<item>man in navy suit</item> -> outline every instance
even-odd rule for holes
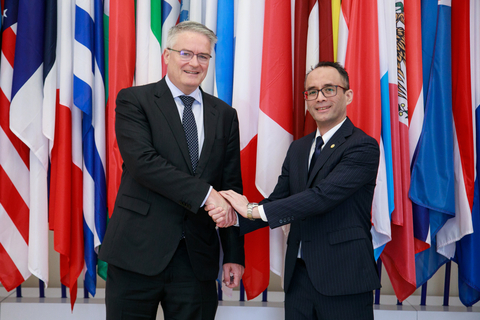
[[[169,30],[164,60],[168,67],[167,76],[157,83],[120,90],[116,102],[116,138],[124,162],[121,182],[113,211],[100,252],[100,259],[109,262],[106,285],[106,305],[107,319],[155,319],[160,302],[166,319],[213,320],[217,309],[216,279],[219,271],[219,239],[216,228],[229,222],[221,219],[215,223],[203,209],[204,203],[227,211],[234,211],[217,191],[231,189],[242,192],[238,119],[235,110],[219,99],[203,92],[199,87],[206,75],[216,37],[214,33],[203,25],[193,22],[183,22]],[[244,270],[243,238],[239,234],[239,227],[218,229],[224,254],[223,267],[225,286],[232,287],[238,286]]]
[[[284,287],[285,293],[285,319],[290,320],[333,319],[373,319],[373,290],[379,288],[380,284],[374,259],[371,233],[371,209],[379,159],[379,150],[377,141],[352,124],[346,115],[346,108],[353,98],[353,92],[349,87],[348,73],[338,63],[322,62],[306,75],[304,96],[309,111],[318,126],[316,131],[292,143],[288,151],[276,186],[271,195],[259,204],[251,203],[244,197],[233,191],[220,192],[241,216],[239,220],[241,233],[246,233],[267,225],[274,228],[290,224],[285,263]],[[207,208],[213,219],[219,219],[224,212],[212,207]]]

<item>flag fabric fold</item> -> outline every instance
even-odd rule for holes
[[[428,249],[416,254],[416,282],[417,288],[425,283],[448,259],[444,256],[437,253],[438,238],[436,236],[447,220],[455,216],[454,153],[454,143],[453,139],[454,133],[452,107],[451,34],[451,7],[448,2],[439,1],[437,10],[429,14],[437,14],[435,46],[434,44],[432,55],[432,62],[424,59],[424,65],[431,64],[430,73],[423,75],[429,77],[427,97],[425,103],[425,112],[423,128],[418,143],[416,157],[412,165],[412,175],[409,196],[416,206],[428,211],[430,229],[431,247]]]
[[[480,134],[479,120],[480,116],[480,60],[478,56],[480,45],[480,22],[477,18],[480,13],[480,5],[477,0],[468,2],[469,8],[469,26],[470,36],[468,40],[470,49],[470,68],[472,96],[471,100],[472,104],[474,129],[475,130],[473,138],[475,139],[474,149],[475,165],[475,173],[471,177],[475,179],[474,184],[474,193],[473,206],[471,216],[474,233],[465,236],[456,243],[456,252],[455,260],[458,265],[458,278],[459,296],[462,303],[466,306],[471,306],[480,301],[480,275],[477,268],[480,264],[480,231],[480,208],[479,204],[480,198],[480,185],[478,179],[479,166]],[[462,78],[464,81],[469,79]]]
[[[240,131],[241,165],[244,194],[251,202],[260,202],[263,198],[255,184],[255,179],[257,160],[257,149],[259,108],[262,60],[262,49],[265,5],[264,1],[241,1],[238,6],[234,62],[234,73],[232,105],[237,111],[239,119]],[[269,231],[267,227],[245,235],[245,272],[242,279],[248,299],[253,299],[266,289],[269,283],[270,275],[269,240]]]
[[[30,149],[30,210],[28,260],[29,271],[48,285],[48,219],[47,188],[48,154],[48,139],[44,136],[42,128],[43,102],[43,68],[45,17],[45,1],[38,1],[32,2],[25,0],[20,0],[18,10],[17,38],[16,43],[12,90],[10,110],[10,128]]]

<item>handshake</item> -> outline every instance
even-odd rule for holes
[[[212,219],[216,223],[217,227],[224,228],[232,226],[237,223],[237,217],[236,212],[246,218],[247,218],[247,206],[249,202],[245,196],[239,194],[232,190],[216,192],[213,188],[205,204],[204,208]],[[261,218],[258,212],[258,208],[254,208],[252,212],[253,218]]]

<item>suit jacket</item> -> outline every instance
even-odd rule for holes
[[[192,169],[186,138],[176,104],[166,83],[164,79],[156,83],[121,90],[117,97],[115,130],[118,144],[123,160],[123,171],[112,217],[108,225],[100,252],[100,259],[123,269],[147,275],[158,275],[169,263],[184,234],[189,256],[197,278],[202,281],[216,279],[219,267],[219,241],[215,224],[204,209],[200,207],[206,196],[210,186],[217,190],[232,189],[242,193],[238,120],[235,110],[222,101],[202,91],[205,135],[204,143],[195,174]],[[232,227],[219,230],[224,252],[224,263],[236,263],[244,265],[243,237],[239,236],[239,228]]]
[[[285,265],[284,288],[287,293],[292,278],[300,244],[302,242],[302,256],[312,283],[318,292],[329,296],[354,294],[370,291],[380,287],[378,275],[374,259],[371,232],[371,209],[379,159],[379,150],[377,142],[358,128],[357,129],[348,118],[323,148],[309,176],[308,172],[309,154],[315,132],[292,143],[287,153],[276,187],[270,196],[261,202],[271,229],[291,223],[288,239]],[[251,221],[241,218],[240,225],[242,234],[265,225],[263,221]]]

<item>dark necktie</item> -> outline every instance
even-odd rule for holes
[[[180,97],[185,107],[183,113],[183,117],[182,122],[188,146],[190,158],[193,170],[194,174],[198,163],[198,135],[197,128],[194,116],[192,110],[192,105],[195,100],[193,97],[189,96],[182,95]]]
[[[308,175],[310,175],[311,170],[312,170],[319,155],[320,154],[321,148],[324,142],[321,136],[318,136],[316,139],[316,144],[314,152],[311,159],[309,168]]]

